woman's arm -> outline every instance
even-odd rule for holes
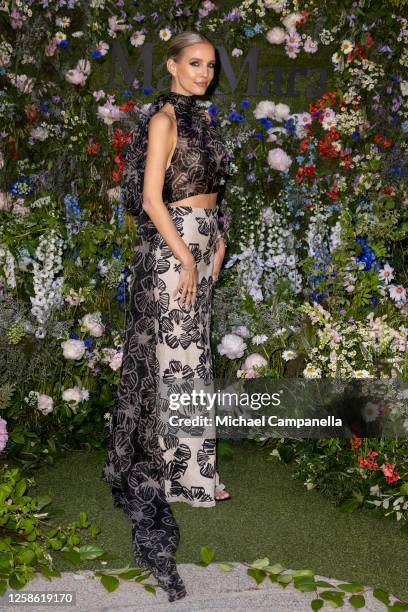
[[[186,267],[194,266],[195,260],[193,255],[179,234],[162,199],[162,193],[167,162],[174,140],[172,119],[164,112],[158,112],[150,118],[148,132],[148,142],[143,194],[143,209],[148,215],[176,258]]]

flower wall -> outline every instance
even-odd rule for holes
[[[59,447],[69,443],[103,445],[118,381],[136,227],[120,202],[120,182],[131,131],[140,111],[159,92],[159,86],[145,87],[140,73],[113,91],[104,86],[116,44],[121,44],[133,66],[151,44],[157,61],[163,60],[167,41],[178,31],[193,27],[204,32],[228,53],[228,61],[237,75],[251,48],[263,48],[263,76],[276,65],[298,67],[303,92],[310,91],[303,67],[324,69],[328,77],[324,91],[307,99],[304,93],[290,101],[281,90],[275,95],[273,83],[248,96],[244,78],[231,95],[226,95],[227,74],[219,74],[224,93],[202,101],[222,133],[230,155],[229,176],[220,206],[229,244],[222,275],[214,291],[214,355],[218,376],[283,376],[356,378],[406,376],[408,321],[406,249],[408,221],[407,156],[408,111],[408,21],[404,14],[404,2],[257,0],[226,2],[150,1],[146,3],[96,0],[0,1],[1,38],[0,43],[0,164],[2,176],[0,195],[0,336],[2,359],[0,386],[0,442],[2,450],[31,465],[52,459]],[[168,84],[160,76],[161,90]]]

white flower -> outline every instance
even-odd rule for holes
[[[312,118],[311,114],[307,112],[303,112],[297,116],[297,123],[302,126],[310,125],[312,122]]]
[[[401,80],[400,83],[399,83],[402,96],[408,96],[408,81],[406,80]]]
[[[396,301],[397,302],[405,302],[406,300],[406,292],[405,288],[401,285],[396,286],[392,284],[393,285],[389,285],[389,289],[390,297]]]
[[[168,28],[164,28],[159,31],[159,38],[160,36],[161,40],[166,41],[170,39],[172,35],[172,33],[170,29]]]
[[[343,40],[343,41],[340,48],[341,50],[344,54],[348,54],[354,49],[354,45],[351,41],[347,40]]]
[[[337,64],[341,62],[341,57],[339,53],[337,52],[335,52],[332,56],[332,58],[331,59],[334,64]]]
[[[135,47],[143,45],[146,37],[144,33],[140,31],[135,31],[130,38],[130,43]]]
[[[100,55],[102,56],[106,55],[109,49],[109,44],[103,41],[99,41],[96,46],[95,49],[95,50],[99,51]]]
[[[220,344],[217,346],[218,352],[222,355],[226,355],[230,359],[236,359],[243,356],[244,352],[246,348],[246,345],[242,337],[236,334],[226,334],[222,339]]]
[[[268,336],[264,334],[260,334],[262,335],[257,335],[252,338],[252,342],[257,345],[263,344],[264,343],[268,340]]]
[[[287,105],[283,103],[278,103],[275,107],[274,113],[274,117],[276,121],[280,121],[280,122],[287,119],[290,113],[290,107]]]
[[[375,421],[376,419],[379,415],[379,410],[378,405],[370,402],[366,403],[366,404],[362,410],[362,415],[363,419],[367,422]]]
[[[243,365],[244,369],[252,369],[255,367],[262,367],[267,365],[268,363],[266,359],[259,353],[251,353],[246,359]]]
[[[269,166],[272,168],[282,172],[286,172],[292,164],[292,159],[288,156],[284,150],[278,147],[270,150],[267,158]]]
[[[52,397],[49,396],[44,394],[39,394],[38,396],[37,403],[37,407],[44,415],[51,413],[53,409],[53,401]]]
[[[282,357],[285,361],[289,361],[295,359],[298,355],[297,353],[292,350],[287,350],[282,353]]]
[[[87,389],[77,386],[63,390],[62,396],[63,400],[74,405],[75,406],[79,403],[85,400],[89,399],[89,392]]]
[[[301,21],[302,17],[301,13],[295,12],[289,14],[281,20],[282,24],[286,27],[287,30],[291,30],[295,28],[297,23]]]
[[[83,341],[74,339],[69,339],[60,344],[63,349],[63,354],[66,359],[78,360],[82,358],[85,352],[85,345]]]
[[[286,33],[284,29],[279,27],[275,27],[271,29],[266,33],[266,38],[269,43],[272,44],[281,44],[285,41]]]
[[[30,137],[35,140],[41,141],[45,141],[48,137],[49,133],[48,129],[44,127],[39,126],[30,130]]]
[[[353,377],[356,378],[372,378],[371,374],[366,370],[355,370],[353,373]]]
[[[312,364],[309,363],[303,371],[303,374],[305,378],[312,379],[319,378],[321,375],[321,371],[319,368],[315,368]]]
[[[68,83],[76,85],[80,85],[82,86],[86,83],[87,77],[87,75],[77,69],[70,69],[72,70],[68,70],[65,74],[65,79]]]
[[[265,100],[258,103],[255,108],[253,112],[254,116],[258,119],[270,117],[268,118],[274,118],[275,103],[271,101]]]
[[[231,53],[232,56],[234,57],[238,57],[242,55],[243,53],[242,49],[236,48],[234,48]]]
[[[109,361],[109,365],[111,369],[115,371],[119,369],[122,365],[123,351],[116,351]]]
[[[279,13],[283,11],[283,10],[286,6],[287,2],[287,0],[264,0],[264,2],[265,8],[274,10],[274,11]]]
[[[385,264],[383,269],[379,270],[379,275],[380,279],[385,281],[387,285],[394,277],[393,273],[394,269],[388,264]]]
[[[101,314],[99,311],[91,314],[86,314],[79,322],[84,330],[89,332],[91,336],[97,337],[101,337],[105,330],[105,326],[101,322]]]
[[[307,37],[304,43],[304,52],[312,54],[316,52],[318,48],[318,44],[317,41],[312,40],[310,36],[307,36]]]
[[[123,19],[119,18],[115,15],[112,16],[108,18],[109,30],[111,31],[110,34],[119,31],[123,31],[129,28],[130,26],[126,24],[123,23]]]
[[[89,76],[89,75],[91,71],[91,64],[89,60],[85,59],[81,59],[79,60],[78,60],[76,68],[82,72],[86,75]]]
[[[250,334],[248,328],[245,326],[236,326],[232,331],[232,333],[236,334],[242,337],[242,338],[246,338],[249,337]]]
[[[102,106],[98,106],[98,118],[102,120],[106,125],[112,125],[116,121],[120,120],[123,116],[123,112],[118,107],[113,104],[109,102]]]

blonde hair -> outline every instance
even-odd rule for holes
[[[214,47],[213,43],[203,34],[197,31],[193,30],[187,30],[189,31],[184,31],[177,34],[173,37],[168,47],[166,54],[166,60],[172,59],[176,62],[184,48],[197,44],[202,43],[208,43]]]

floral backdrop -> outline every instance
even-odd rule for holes
[[[241,3],[173,0],[134,2],[99,0],[4,0],[0,2],[0,164],[2,179],[0,190],[0,451],[27,468],[52,461],[60,448],[71,444],[97,448],[105,443],[119,375],[133,250],[138,229],[120,202],[120,183],[132,127],[141,109],[159,92],[135,78],[131,86],[111,91],[93,86],[102,82],[114,43],[119,41],[132,59],[150,42],[163,58],[167,41],[180,30],[194,27],[226,47],[234,67],[253,45],[262,45],[286,63],[327,64],[327,90],[298,109],[273,97],[236,95],[230,100],[201,100],[222,133],[229,152],[229,175],[220,209],[229,244],[223,270],[214,292],[212,341],[218,377],[293,376],[307,378],[407,378],[408,313],[406,252],[408,220],[407,155],[408,111],[408,24],[405,1],[245,0]],[[272,458],[297,461],[297,475],[310,488],[317,486],[352,509],[366,502],[387,512],[392,500],[396,519],[408,519],[407,440],[361,442],[358,432],[353,440],[316,441],[270,440]],[[362,407],[365,420],[378,418],[384,406]]]

